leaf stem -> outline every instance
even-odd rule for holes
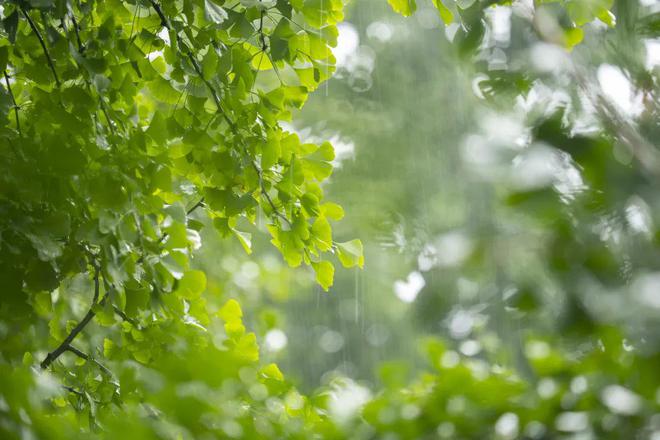
[[[199,201],[186,212],[187,215],[189,215],[193,212],[198,208],[204,205],[204,197],[202,197]]]
[[[11,88],[9,80],[9,77],[5,69],[4,73],[3,71],[8,92],[12,101],[15,114],[16,124],[18,133],[22,136],[22,134],[19,119],[19,114],[18,112],[19,108],[15,99],[15,97]]]

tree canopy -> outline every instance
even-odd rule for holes
[[[567,320],[566,335],[599,340],[582,347],[581,357],[542,334],[532,334],[513,365],[466,360],[436,337],[422,344],[430,370],[411,382],[400,363],[385,363],[378,371],[384,388],[372,399],[364,399],[360,417],[336,418],[337,390],[330,386],[306,395],[297,390],[274,363],[262,362],[256,335],[247,328],[239,301],[208,293],[206,272],[195,260],[207,229],[240,244],[250,255],[254,238],[266,235],[289,267],[310,266],[322,290],[332,287],[336,268],[363,268],[363,243],[354,235],[336,241],[332,223],[343,219],[343,207],[324,198],[324,183],[332,174],[336,154],[330,142],[310,143],[290,127],[308,97],[336,72],[335,48],[344,14],[343,0],[12,0],[1,4],[0,61],[4,87],[0,88],[0,278],[4,287],[0,309],[0,433],[7,438],[87,438],[91,436],[149,438],[481,438],[495,435],[501,438],[553,438],[587,430],[596,438],[631,438],[639,433],[657,436],[659,351],[626,351],[627,326],[618,321],[601,324],[592,319]],[[657,233],[642,241],[633,226],[621,231],[615,243],[604,241],[600,211],[625,217],[636,194],[652,194],[660,169],[657,147],[657,78],[632,58],[625,66],[646,95],[646,110],[637,123],[595,93],[596,130],[581,131],[589,72],[577,65],[563,76],[527,68],[527,50],[534,44],[547,44],[567,55],[596,45],[601,34],[621,52],[639,50],[644,38],[658,36],[658,12],[650,13],[631,0],[577,0],[528,2],[529,18],[515,23],[523,37],[519,46],[506,48],[510,67],[492,68],[502,50],[488,43],[494,31],[488,14],[511,1],[431,1],[436,12],[452,35],[450,43],[473,76],[475,92],[496,109],[504,109],[543,83],[550,89],[570,83],[566,102],[548,112],[529,110],[527,141],[562,153],[552,158],[580,170],[585,190],[568,177],[549,188],[533,180],[502,184],[503,216],[524,212],[534,241],[538,228],[552,224],[542,238],[542,261],[531,261],[534,273],[552,273],[552,283],[566,293],[572,314],[585,312],[572,294],[576,281],[596,278],[604,288],[621,288],[620,266],[629,264],[629,276],[657,268]],[[533,282],[515,267],[521,259],[498,260],[502,237],[495,224],[479,224],[481,254],[466,262],[462,274],[487,270],[521,284],[504,306],[524,311],[539,309],[539,295],[523,284]],[[416,0],[387,0],[394,12],[410,17],[417,10]],[[656,342],[652,331],[633,329]],[[626,161],[610,153],[625,150]]]

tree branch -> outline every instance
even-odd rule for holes
[[[83,397],[84,395],[84,393],[77,390],[72,387],[64,385],[62,387],[69,392],[70,392],[79,396],[79,397]]]
[[[8,92],[12,101],[15,114],[16,124],[18,133],[22,136],[22,134],[20,126],[18,109],[19,109],[10,85],[9,78],[9,77],[6,71],[4,71],[4,76]]]
[[[77,356],[87,361],[90,361],[97,365],[103,372],[109,376],[113,376],[112,372],[106,367],[98,361],[89,355],[74,347],[70,345],[66,347],[66,351],[70,351]]]
[[[53,61],[42,36],[35,24],[24,7],[21,7],[21,11],[22,11],[31,28],[37,37],[47,59],[48,64],[53,74],[58,89],[61,85],[59,78],[55,69]]]
[[[100,291],[100,284],[99,280],[100,272],[100,267],[93,258],[91,264],[92,264],[94,268],[95,272],[94,277],[94,294],[92,304],[96,304],[97,303]]]
[[[88,311],[81,321],[75,326],[60,345],[54,350],[48,354],[44,360],[40,364],[42,369],[45,369],[57,359],[61,354],[70,349],[70,344],[76,337],[95,316],[94,308],[98,305],[104,305],[108,297],[107,293],[97,302],[99,296],[100,286],[99,280],[100,270],[99,266],[95,265],[94,286],[95,286],[94,299]]]

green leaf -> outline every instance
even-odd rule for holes
[[[330,262],[326,261],[321,261],[317,263],[313,261],[311,264],[316,273],[316,280],[326,292],[333,285],[334,273],[334,266]]]
[[[25,352],[23,356],[23,366],[28,367],[34,365],[35,361],[33,356],[32,353],[28,352]]]
[[[271,137],[265,144],[263,147],[262,157],[261,162],[262,168],[266,169],[270,168],[275,165],[278,161],[280,157],[281,153],[281,148],[279,139],[275,139]]]
[[[284,380],[284,376],[276,364],[272,363],[271,363],[261,369],[261,372],[265,377],[279,381],[283,381]]]
[[[251,234],[247,232],[240,231],[235,229],[233,229],[233,231],[235,235],[238,239],[245,251],[248,255],[252,253],[252,249]]]
[[[568,49],[571,49],[583,41],[584,33],[581,28],[575,27],[577,28],[571,28],[564,31],[565,40],[565,44]]]
[[[330,202],[320,205],[321,211],[327,218],[337,221],[340,220],[344,217],[344,210],[340,205]]]
[[[33,300],[34,308],[37,313],[42,316],[48,316],[52,311],[52,300],[50,292],[38,292],[34,294]]]
[[[613,7],[614,0],[574,0],[566,3],[566,8],[571,18],[577,26],[582,26],[601,16],[608,17],[608,10]],[[606,19],[606,23],[611,20]]]
[[[225,304],[218,312],[219,315],[223,320],[228,322],[237,319],[241,319],[243,315],[241,307],[239,303],[234,299],[229,299]]]
[[[335,152],[334,148],[330,142],[324,141],[326,142],[321,143],[318,150],[317,149],[317,154],[322,158],[320,159],[327,161],[331,161],[335,159]]]
[[[16,36],[18,27],[18,23],[19,19],[18,9],[16,9],[10,15],[3,19],[3,26],[8,35],[9,40],[13,45],[16,41]]]
[[[117,355],[118,351],[117,347],[113,341],[107,338],[104,338],[103,343],[103,353],[104,357],[108,359],[112,359]]]
[[[96,322],[104,326],[108,327],[114,325],[116,322],[116,318],[114,310],[111,301],[106,301],[102,306],[98,305],[95,306],[94,309],[96,313]]]
[[[281,244],[280,249],[288,265],[292,267],[296,267],[302,264],[304,244],[301,242],[299,237],[292,231],[281,231],[279,235],[279,240]]]
[[[182,297],[186,299],[195,299],[199,297],[206,288],[206,276],[204,272],[197,270],[192,270],[186,272],[182,278],[178,281],[177,293]]]
[[[209,0],[205,0],[205,8],[204,6],[205,17],[209,22],[214,23],[218,25],[222,24],[228,17],[227,12],[221,7],[215,4]]]
[[[25,276],[25,281],[28,289],[35,291],[53,291],[58,285],[57,274],[52,265],[48,262],[37,260],[33,260]]]
[[[314,223],[311,231],[317,246],[321,251],[329,251],[332,247],[332,232],[331,227],[328,221],[323,217],[318,217]]]
[[[454,20],[453,14],[444,4],[442,0],[432,0],[433,4],[438,10],[441,18],[446,25],[451,24]]]
[[[306,212],[310,217],[314,217],[318,216],[321,212],[319,208],[319,199],[315,194],[311,193],[305,193],[301,199],[301,203]]]
[[[388,2],[394,11],[404,16],[410,16],[415,12],[416,8],[416,4],[415,0],[388,0]]]
[[[289,56],[289,46],[288,41],[295,33],[286,19],[281,19],[271,35],[270,40],[271,58],[275,61],[283,60]]]
[[[363,246],[360,240],[355,239],[350,241],[336,244],[339,259],[343,266],[347,268],[356,266],[363,268],[364,261],[363,250]]]
[[[148,87],[152,94],[154,98],[166,104],[176,104],[179,100],[182,94],[182,93],[175,89],[169,81],[159,76],[152,81],[148,82]]]
[[[8,59],[9,53],[8,46],[1,46],[0,49],[0,71],[5,71],[7,66]]]
[[[125,313],[130,316],[136,316],[140,310],[144,309],[148,306],[150,297],[150,293],[149,289],[145,288],[138,289],[126,289],[126,298]]]
[[[165,166],[161,166],[154,174],[151,182],[153,187],[165,191],[172,191],[172,175],[169,167]]]

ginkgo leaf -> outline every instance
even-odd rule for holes
[[[404,16],[410,16],[415,12],[416,8],[416,4],[415,0],[388,0],[388,2],[394,11]]]
[[[330,262],[326,261],[322,261],[318,262],[312,262],[312,266],[316,274],[316,280],[326,292],[333,285],[334,275],[334,266]]]

